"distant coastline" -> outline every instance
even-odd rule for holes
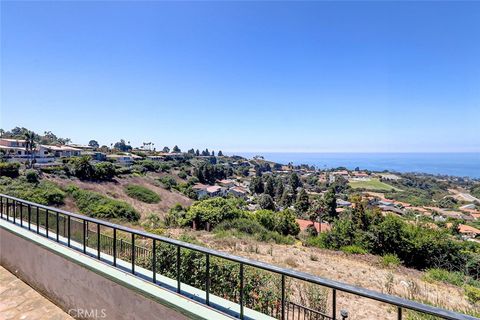
[[[230,152],[229,155],[239,155],[247,158],[251,158],[257,155],[262,156],[267,160],[285,164],[292,163],[295,165],[305,164],[312,165],[320,169],[326,169],[340,167],[345,167],[352,170],[356,168],[378,171],[386,170],[400,172],[412,172],[475,178],[480,178],[480,153],[312,153],[278,152]]]

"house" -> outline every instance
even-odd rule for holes
[[[225,179],[217,181],[218,184],[223,187],[227,188],[231,188],[235,186],[236,184],[234,180],[228,179]]]
[[[106,158],[111,161],[116,162],[122,165],[130,165],[133,163],[134,159],[131,155],[125,155],[113,154],[111,155],[107,155]]]
[[[225,189],[220,186],[215,185],[213,186],[208,186],[206,190],[208,195],[211,196],[211,197],[224,195]]]
[[[336,200],[337,206],[342,207],[349,207],[353,204],[351,202],[340,199],[338,199]]]
[[[331,230],[331,225],[328,223],[323,223],[325,222],[319,223],[320,222],[315,222],[313,225],[317,231],[318,232],[326,232]],[[300,228],[300,231],[304,231],[305,230],[309,227],[312,226],[312,221],[308,220],[299,219],[295,219],[298,224]]]
[[[392,212],[396,213],[400,215],[404,215],[405,213],[404,211],[398,208],[393,206],[383,205],[379,205],[378,208],[385,212]]]
[[[0,152],[4,153],[7,157],[16,158],[28,157],[29,156],[26,149],[26,140],[14,139],[0,139]]]
[[[14,139],[0,139],[0,153],[3,153],[7,159],[7,160],[12,161],[26,162],[27,161],[33,160],[38,163],[54,162],[53,156],[42,146],[37,145],[32,154],[26,149],[26,140]]]
[[[229,189],[228,192],[228,193],[233,195],[237,197],[246,198],[248,193],[247,190],[240,186],[236,186],[234,187]]]
[[[82,150],[77,148],[70,147],[65,145],[41,145],[42,148],[49,152],[55,157],[67,157],[80,156]]]
[[[192,189],[196,192],[197,196],[199,199],[204,197],[208,196],[208,194],[207,190],[208,186],[203,184],[198,183],[193,186],[192,185]]]
[[[356,181],[370,181],[370,177],[367,173],[363,172],[354,172],[353,171],[351,180]]]
[[[94,151],[85,151],[80,154],[90,156],[92,160],[99,161],[105,161],[107,160],[107,156],[105,153]]]
[[[378,205],[381,206],[385,206],[394,207],[394,203],[393,201],[381,200],[379,202],[378,200]]]
[[[82,150],[87,151],[93,151],[94,149],[94,148],[88,145],[76,144],[67,144],[66,146]]]

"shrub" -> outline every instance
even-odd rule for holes
[[[451,272],[447,270],[436,268],[432,268],[427,270],[423,278],[427,281],[431,282],[432,281],[438,281],[451,284],[458,286],[462,286],[464,284],[465,280],[465,276],[463,273],[457,272]]]
[[[45,205],[60,205],[64,203],[65,193],[54,183],[47,181],[41,181],[37,183],[29,183],[25,177],[21,177],[13,180],[12,179],[8,180],[2,179],[2,183],[0,186],[0,192],[29,201]]]
[[[361,247],[356,245],[351,245],[347,246],[344,246],[339,249],[342,251],[348,254],[367,254],[368,252],[368,251]]]
[[[381,261],[382,265],[386,267],[395,267],[400,265],[401,264],[401,260],[399,259],[397,255],[393,254],[386,254],[382,257]]]
[[[139,185],[129,184],[124,187],[126,194],[130,197],[146,203],[156,203],[160,202],[161,199],[159,195],[153,191],[145,187]]]
[[[95,170],[93,166],[90,162],[91,158],[88,156],[81,156],[83,157],[79,157],[71,159],[70,162],[72,167],[72,171],[74,175],[78,178],[82,180],[90,180],[94,178],[95,176]]]
[[[177,182],[174,177],[170,176],[165,176],[158,179],[162,185],[165,189],[169,190],[173,187],[177,186]]]
[[[102,218],[113,218],[122,219],[130,221],[135,221],[139,220],[140,216],[138,212],[135,209],[125,202],[109,198],[96,192],[86,190],[82,190],[75,186],[72,185],[67,188],[67,192],[71,194],[75,200],[75,202],[82,213],[95,217]]]
[[[20,164],[16,162],[8,163],[10,162],[0,162],[0,176],[4,176],[12,178],[15,178],[19,176],[19,172]]]
[[[99,162],[101,163],[97,163],[94,167],[94,176],[96,180],[105,181],[111,180],[116,175],[116,171],[115,167],[112,163],[108,162]]]
[[[470,302],[474,304],[480,302],[480,288],[470,285],[465,285],[464,288],[465,295]]]
[[[207,226],[213,227],[225,220],[232,220],[246,215],[242,209],[242,202],[237,199],[231,198],[227,199],[218,197],[211,198],[195,202],[188,210],[185,218],[181,225],[190,225],[195,224],[196,227],[202,229],[209,229]]]
[[[39,176],[38,171],[37,171],[33,169],[30,169],[25,171],[25,175],[27,182],[32,183],[38,183],[39,181]]]

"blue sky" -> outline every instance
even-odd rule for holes
[[[182,148],[205,148],[228,151],[391,152],[404,151],[480,151],[480,2],[134,2],[13,2],[1,1],[1,93],[0,126],[7,129],[19,125],[41,132],[48,130],[82,144],[96,138],[101,144],[109,144],[123,138],[137,145],[151,140],[158,147],[178,145]]]

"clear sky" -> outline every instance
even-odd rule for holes
[[[354,152],[480,151],[480,2],[140,2],[79,2],[1,1],[1,100],[0,127],[7,129],[21,125],[39,132],[48,130],[79,143],[86,143],[93,138],[106,145],[123,138],[135,145],[151,141],[158,147],[178,145],[183,149],[193,147],[229,151],[350,151]]]

